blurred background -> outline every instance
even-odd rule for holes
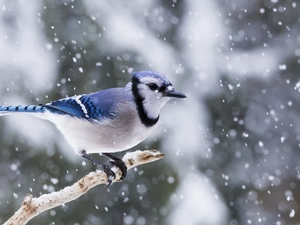
[[[0,0],[0,104],[38,104],[77,94],[88,93],[116,86],[123,86],[130,80],[132,71],[153,70],[162,72],[171,79],[176,89],[186,94],[189,98],[170,102],[163,110],[159,127],[149,138],[134,149],[157,149],[166,154],[164,159],[130,171],[123,183],[116,183],[108,188],[102,186],[96,187],[77,200],[43,213],[31,221],[31,225],[43,224],[68,225],[84,224],[169,225],[233,225],[256,224],[293,225],[300,224],[300,148],[300,82],[300,0],[294,0],[142,0],[123,1],[119,0],[51,1]],[[73,183],[94,169],[93,165],[76,156],[52,124],[27,115],[13,115],[0,118],[0,223],[4,222],[19,208],[24,197],[28,193],[37,196],[60,189]],[[122,158],[124,152],[116,154]]]

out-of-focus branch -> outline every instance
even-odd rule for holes
[[[72,185],[65,188],[59,191],[41,195],[41,196],[36,198],[29,194],[24,198],[22,205],[18,211],[7,221],[3,225],[21,225],[25,224],[30,220],[41,213],[45,211],[66,203],[76,199],[87,192],[90,189],[98,185],[107,183],[107,175],[102,171],[98,170],[88,174],[82,178]],[[142,151],[138,150],[137,151],[128,153],[123,157],[123,161],[124,161],[128,169],[144,164],[152,162],[163,158],[164,154],[160,153],[159,151],[153,150],[146,150]],[[119,168],[115,167],[114,166],[113,170],[116,174],[116,179],[112,182],[120,182],[120,178],[122,173]]]

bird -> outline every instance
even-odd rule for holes
[[[13,113],[28,113],[54,123],[71,147],[74,149],[75,153],[90,161],[107,174],[109,186],[116,176],[112,169],[113,165],[119,167],[122,173],[121,180],[124,179],[127,173],[127,168],[124,162],[119,158],[111,154],[117,152],[127,150],[135,146],[147,138],[154,130],[157,127],[161,110],[168,101],[172,98],[186,98],[186,95],[176,90],[168,78],[160,72],[152,71],[140,71],[132,73],[131,80],[127,83],[125,87],[118,87],[101,90],[90,94],[77,95],[56,100],[46,104],[30,105],[16,105],[0,106],[0,116],[7,115]],[[107,164],[102,163],[90,155],[97,153],[109,159]]]

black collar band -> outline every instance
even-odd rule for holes
[[[159,115],[157,118],[153,119],[154,118],[149,118],[145,111],[143,104],[144,98],[139,94],[138,87],[137,87],[140,82],[137,77],[133,77],[132,80],[132,91],[136,105],[139,116],[141,121],[146,127],[150,127],[154,125],[158,122],[159,118]]]

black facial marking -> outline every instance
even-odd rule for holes
[[[150,127],[154,125],[158,122],[159,118],[159,115],[157,118],[153,119],[154,118],[149,118],[145,111],[143,104],[144,98],[139,94],[138,87],[137,87],[140,82],[137,77],[132,77],[132,90],[137,108],[138,113],[141,121],[146,127]]]
[[[158,91],[162,93],[165,91],[167,86],[166,85],[162,85],[162,86],[158,88]]]

